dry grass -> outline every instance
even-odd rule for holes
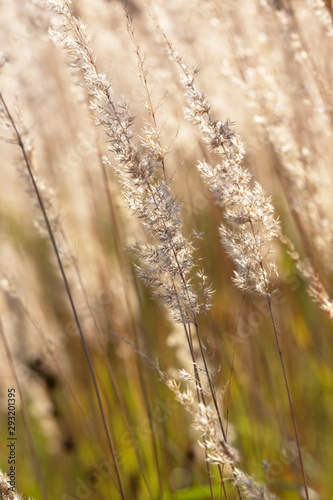
[[[0,7],[1,72],[0,105],[2,122],[1,261],[1,434],[7,439],[7,388],[16,387],[16,490],[36,499],[243,499],[327,499],[332,495],[332,392],[333,388],[332,301],[332,69],[329,64],[332,47],[332,7],[328,1],[194,1],[190,8],[184,1],[122,2],[49,0],[43,3],[6,0]],[[12,498],[5,475],[0,477],[1,498]],[[0,468],[9,474],[8,450],[2,446]]]

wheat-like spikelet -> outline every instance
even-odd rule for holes
[[[190,282],[190,278],[193,268],[193,243],[182,235],[182,224],[180,215],[181,205],[173,195],[169,184],[163,176],[164,166],[164,156],[155,133],[146,134],[145,139],[138,145],[134,143],[132,129],[133,119],[125,102],[116,101],[113,95],[111,84],[106,75],[98,71],[94,60],[94,56],[89,46],[85,26],[71,14],[70,1],[59,1],[46,2],[56,12],[62,15],[63,27],[51,32],[54,41],[64,47],[71,57],[71,65],[80,69],[84,78],[84,84],[91,98],[91,108],[97,112],[97,123],[104,128],[108,137],[108,145],[116,161],[112,163],[120,181],[125,199],[130,209],[141,221],[153,243],[141,244],[137,243],[132,249],[140,259],[139,274],[147,286],[151,287],[156,298],[162,300],[174,320],[185,324],[195,322],[196,315],[200,312],[202,304],[199,299]],[[205,287],[208,296],[210,292],[209,287]]]
[[[207,460],[211,463],[223,466],[224,470],[235,482],[245,496],[245,498],[256,500],[260,499],[267,500],[277,500],[276,496],[267,490],[265,485],[257,483],[254,479],[239,468],[239,458],[237,450],[228,444],[223,438],[216,415],[215,407],[208,405],[204,405],[201,403],[197,403],[193,389],[189,386],[195,384],[195,381],[190,381],[188,377],[186,379],[190,384],[183,388],[179,382],[160,371],[161,379],[174,394],[176,399],[187,411],[191,416],[193,420],[192,426],[200,434],[199,445],[205,449]]]
[[[24,126],[19,115],[17,121],[17,127],[31,167],[34,181],[38,189],[48,215],[51,229],[56,238],[60,254],[64,262],[68,263],[73,260],[69,250],[66,246],[62,221],[62,217],[55,191],[49,184],[40,174],[35,159],[33,144],[28,130]],[[25,182],[27,198],[35,210],[33,216],[33,223],[39,234],[43,238],[48,238],[48,232],[44,217],[41,211],[36,197],[33,183],[31,177],[27,171],[24,159],[20,158],[17,161],[17,169],[20,176]],[[0,106],[0,117],[5,127],[8,134],[7,141],[15,145],[19,145],[18,139],[16,134],[1,103]]]
[[[144,226],[151,242],[144,244],[137,243],[133,249],[140,260],[139,275],[157,298],[163,301],[174,320],[183,324],[190,349],[195,374],[196,388],[201,418],[206,407],[209,412],[193,350],[190,330],[186,326],[191,323],[195,325],[202,358],[221,439],[224,443],[224,451],[228,448],[226,437],[198,331],[197,314],[208,306],[206,299],[212,293],[203,274],[199,274],[203,284],[204,300],[200,301],[190,282],[190,277],[193,272],[193,244],[182,235],[182,222],[180,216],[180,204],[173,195],[165,173],[164,156],[156,131],[146,134],[145,139],[138,145],[134,143],[131,128],[133,121],[125,103],[116,101],[113,95],[112,88],[106,76],[97,70],[83,24],[71,15],[69,1],[49,2],[63,18],[63,28],[51,32],[54,40],[65,48],[70,54],[72,64],[82,70],[85,85],[92,99],[91,107],[97,112],[98,122],[107,133],[109,148],[116,160],[113,164],[121,184],[124,197],[128,205]],[[209,451],[206,445],[206,434],[203,439],[207,462],[222,463],[217,457],[217,452],[214,460],[213,438],[209,437]],[[219,471],[223,485],[223,471],[219,467]],[[238,481],[236,475],[232,471],[234,480]],[[242,498],[240,490],[237,485],[240,500]]]
[[[269,1],[266,6],[270,24],[275,23],[280,36],[287,40],[284,57],[286,66],[293,60],[294,78],[290,75],[289,80],[296,89],[290,90],[289,85],[275,72],[277,62],[268,60],[263,49],[256,52],[254,48],[248,56],[242,56],[246,46],[240,42],[234,46],[235,56],[239,65],[246,63],[247,70],[241,72],[241,78],[231,76],[230,70],[226,67],[225,73],[240,87],[246,98],[246,105],[250,107],[254,115],[254,120],[263,140],[271,145],[278,160],[277,172],[282,181],[287,199],[309,254],[315,252],[327,269],[331,269],[333,233],[332,225],[327,213],[329,194],[327,187],[328,164],[326,150],[331,134],[331,93],[326,81],[320,75],[311,51],[311,45],[307,43],[298,27],[295,13],[281,7],[276,11]],[[301,118],[306,108],[306,121]]]
[[[221,224],[220,231],[221,240],[236,267],[234,282],[241,290],[268,295],[271,276],[277,273],[275,262],[266,262],[266,258],[271,251],[270,246],[273,239],[279,234],[279,222],[274,216],[274,210],[271,200],[258,182],[251,184],[252,174],[243,167],[244,151],[244,146],[239,136],[235,132],[230,121],[222,122],[213,118],[208,101],[204,92],[197,89],[195,83],[196,70],[188,67],[167,40],[170,58],[176,62],[181,69],[182,75],[181,80],[184,87],[188,106],[185,111],[187,118],[199,127],[210,150],[214,151],[219,157],[220,163],[213,165],[205,161],[198,163],[198,169],[201,176],[215,196],[216,203],[224,209],[225,224]]]
[[[23,496],[22,495],[17,493],[12,490],[12,486],[10,484],[10,478],[0,470],[0,498],[3,500],[23,500]],[[30,496],[28,500],[33,500]]]
[[[241,166],[244,154],[242,143],[231,127],[229,121],[222,122],[213,118],[210,109],[210,105],[203,91],[199,91],[194,83],[197,70],[190,69],[182,60],[181,56],[176,53],[163,31],[159,28],[167,44],[169,56],[181,69],[181,80],[185,90],[185,94],[189,106],[186,111],[188,118],[199,127],[206,143],[219,156],[220,162],[217,166],[202,162],[198,167],[202,176],[215,196],[216,203],[223,208],[226,221],[220,228],[221,239],[228,253],[234,262],[236,267],[235,283],[244,292],[254,292],[258,293],[266,298],[278,349],[296,440],[306,499],[309,500],[309,496],[295,414],[288,379],[281,348],[281,344],[275,318],[273,312],[270,287],[272,275],[277,273],[276,263],[265,261],[271,251],[270,247],[272,239],[278,236],[280,229],[279,221],[274,218],[274,210],[270,197],[266,195],[260,184],[256,182],[251,186],[251,174]]]
[[[101,429],[78,336],[79,328],[69,309],[50,244],[53,233],[92,360],[114,445],[125,498],[160,499],[185,496],[202,500],[235,500],[238,487],[244,498],[269,498],[260,480],[278,496],[317,499],[330,497],[331,429],[329,420],[332,355],[330,329],[333,314],[331,282],[333,238],[331,225],[332,70],[328,63],[332,46],[332,0],[224,0],[193,0],[190,10],[186,1],[147,0],[149,6],[184,54],[181,63],[191,60],[204,69],[192,78],[196,90],[187,105],[190,123],[182,122],[183,97],[178,78],[169,77],[180,68],[164,60],[143,0],[126,0],[128,31],[122,2],[102,0],[50,1],[58,12],[51,17],[55,33],[77,48],[69,49],[74,79],[66,70],[65,57],[49,41],[50,11],[39,6],[44,0],[0,2],[0,60],[1,92],[17,126],[32,174],[25,186],[17,177],[18,149],[0,141],[3,162],[0,243],[4,278],[0,283],[0,308],[4,330],[26,401],[42,478],[33,477],[27,439],[20,442],[19,491],[32,495],[45,483],[45,496],[81,497],[77,484],[87,483],[91,496],[118,497],[114,465]],[[158,213],[149,190],[150,185],[156,200],[162,180],[170,189],[170,196],[178,205],[174,219],[160,206],[160,221],[182,226],[169,239],[183,236],[192,260],[184,277],[200,306],[195,312],[177,267],[172,277],[168,273],[175,261],[160,256],[168,244],[157,235],[157,221],[147,223],[149,195],[152,213]],[[264,197],[255,179],[272,195],[284,230],[296,245],[279,254],[278,263],[281,280],[274,280],[268,252],[275,236],[260,247],[263,214],[254,216]],[[279,364],[282,351],[291,385],[305,468],[313,489],[302,488],[295,439],[292,432]],[[214,281],[216,293],[212,312],[199,318],[198,310],[206,310],[195,279],[194,246],[199,246],[203,264]],[[6,381],[14,377],[0,337],[4,376],[0,398],[3,430],[6,430]],[[63,30],[63,6],[89,26],[92,42],[72,25]],[[44,239],[48,223],[27,204],[36,200],[35,185],[48,215],[51,231],[50,242]],[[61,223],[76,253],[67,265]],[[106,100],[99,68],[113,68]],[[158,383],[158,365],[166,370],[175,391]],[[104,110],[113,103],[116,110],[107,121],[97,109],[88,112],[89,103]],[[110,138],[110,154],[104,158],[104,123]],[[153,295],[162,300],[174,321],[168,321],[160,304],[149,299]],[[95,79],[90,89],[79,68],[93,62],[85,77]],[[192,224],[202,232],[201,244],[189,236]],[[94,468],[103,456],[109,461],[102,474]],[[218,402],[227,442],[223,434],[213,398]],[[213,106],[197,97],[203,87]],[[59,474],[46,474],[56,459]],[[233,268],[240,292],[230,285]],[[50,419],[57,425],[57,433],[47,431]],[[54,193],[58,193],[64,218],[60,216]],[[119,180],[128,196],[128,203],[123,203]],[[135,275],[136,269],[149,288],[143,288]],[[29,139],[22,127],[20,116],[29,126]],[[174,281],[173,298],[164,283]],[[90,127],[89,113],[101,127]],[[13,130],[7,119],[5,141]],[[132,251],[124,252],[126,238],[133,246]],[[192,88],[181,69],[187,92]],[[153,170],[146,175],[142,160]],[[128,127],[127,116],[138,115]],[[272,320],[279,350],[271,333]],[[135,177],[142,168],[142,185]],[[208,372],[200,354],[203,346]],[[131,104],[118,100],[121,92]],[[138,206],[132,200],[139,190]],[[85,49],[92,55],[86,62]],[[217,243],[222,236],[224,249]]]
[[[5,475],[0,469],[0,498],[4,500],[22,500],[22,496],[16,493],[12,490],[12,486],[10,484],[10,480],[7,475]]]
[[[330,0],[307,0],[308,5],[312,8],[322,23],[325,28],[328,35],[331,36],[333,35],[333,8],[332,4]]]
[[[132,248],[140,262],[138,269],[140,277],[146,285],[152,289],[154,296],[163,302],[173,320],[183,324],[199,389],[197,395],[204,401],[200,376],[197,369],[189,325],[194,323],[206,375],[209,382],[211,395],[215,404],[215,411],[219,412],[197,325],[197,314],[207,308],[211,290],[203,274],[199,272],[202,282],[202,301],[190,282],[194,267],[193,254],[194,250],[192,242],[184,236],[180,214],[181,205],[173,194],[165,173],[164,155],[155,126],[147,132],[138,145],[134,143],[132,130],[133,118],[128,111],[127,104],[115,100],[110,83],[105,75],[100,73],[96,67],[83,24],[71,15],[69,1],[49,2],[63,18],[63,28],[51,32],[54,40],[61,45],[70,53],[73,65],[82,70],[84,85],[92,99],[91,106],[98,116],[97,123],[103,127],[107,135],[109,148],[115,160],[112,164],[120,181],[124,198],[132,212],[141,220],[150,241],[146,244],[136,243]],[[220,426],[223,430],[222,420],[219,415]]]
[[[322,310],[327,313],[330,320],[333,321],[333,301],[329,295],[319,273],[315,269],[310,260],[303,261],[292,242],[286,236],[281,236],[281,241],[288,247],[288,253],[295,263],[296,268],[300,275],[307,283],[307,290],[309,295],[315,303],[317,303]]]

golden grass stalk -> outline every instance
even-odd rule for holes
[[[191,69],[182,61],[182,57],[176,53],[166,35],[160,30],[168,48],[169,57],[179,66],[188,106],[185,111],[187,118],[199,128],[209,149],[215,152],[218,156],[220,163],[213,165],[203,161],[198,165],[198,169],[203,179],[214,194],[216,203],[222,208],[225,221],[220,228],[221,241],[236,267],[234,282],[243,292],[254,292],[266,297],[277,345],[287,393],[292,421],[294,429],[306,498],[309,500],[307,484],[295,414],[281,347],[280,337],[273,312],[270,287],[272,275],[277,274],[275,262],[267,262],[267,257],[272,251],[270,247],[271,242],[279,233],[279,222],[274,217],[274,209],[270,198],[265,193],[261,185],[257,182],[251,185],[251,174],[243,166],[244,150],[243,145],[239,137],[234,131],[231,124],[228,120],[223,123],[212,116],[210,105],[204,92],[197,89],[195,83],[196,70]]]

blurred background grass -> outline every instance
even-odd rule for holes
[[[149,499],[142,473],[143,469],[153,498],[193,500],[210,498],[203,452],[188,417],[148,363],[118,336],[140,343],[141,350],[171,373],[189,363],[179,327],[170,323],[164,310],[136,278],[132,256],[123,248],[144,236],[138,222],[127,212],[110,169],[103,166],[101,158],[105,151],[105,137],[92,127],[86,96],[75,87],[63,55],[48,39],[49,14],[35,2],[5,1],[1,3],[0,32],[2,50],[1,89],[15,115],[26,127],[32,144],[31,157],[40,178],[45,180],[45,194],[56,217],[61,213],[61,226],[67,237],[58,236],[102,392],[103,400],[114,438],[127,498]],[[311,256],[294,217],[297,210],[306,216],[307,198],[297,200],[293,183],[284,174],[279,147],[272,140],[277,123],[293,133],[299,151],[308,148],[313,170],[323,181],[318,190],[321,207],[330,221],[332,214],[332,177],[331,64],[332,38],[328,37],[325,6],[319,17],[310,2],[224,2],[196,0],[189,5],[183,1],[145,3],[138,0],[128,3],[138,37],[146,52],[155,103],[163,97],[158,117],[165,145],[173,141],[166,168],[174,178],[174,188],[183,201],[185,230],[204,233],[196,252],[216,291],[211,312],[199,320],[220,401],[226,415],[226,403],[223,392],[229,379],[233,353],[233,339],[243,296],[232,284],[233,266],[218,241],[220,216],[194,167],[206,155],[196,130],[183,119],[184,102],[176,72],[168,63],[148,12],[153,11],[180,52],[200,70],[199,81],[211,99],[216,114],[233,120],[247,147],[247,165],[272,196],[285,233],[291,237],[302,257],[314,258],[331,292],[331,265],[309,233]],[[50,498],[118,498],[111,476],[110,459],[87,366],[48,239],[39,230],[40,216],[26,179],[18,148],[2,141],[0,262],[2,271],[1,320],[15,364],[45,485]],[[231,392],[229,440],[240,452],[241,467],[285,500],[298,498],[299,468],[276,345],[265,301],[246,295],[241,312]],[[282,245],[276,244],[280,276],[276,280],[277,293],[273,302],[283,346],[312,499],[333,498],[332,453],[333,342],[331,321],[307,295],[306,287]],[[136,119],[136,131],[141,129],[145,117],[136,65],[120,1],[74,1],[74,12],[88,25],[100,67],[111,75],[116,92],[125,96]],[[35,499],[41,498],[21,413],[17,412],[17,490]],[[1,344],[1,371],[0,467],[6,472],[8,453],[3,441],[7,433],[7,388],[17,385]],[[228,484],[229,498],[235,498],[235,490]],[[294,33],[298,34],[304,45],[299,47]],[[142,459],[142,470],[132,443]],[[219,495],[218,481],[213,479],[214,488]],[[101,341],[95,340],[97,324]]]

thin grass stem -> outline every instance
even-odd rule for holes
[[[58,264],[64,283],[66,291],[71,307],[79,333],[93,383],[102,419],[114,465],[116,473],[119,491],[122,500],[125,500],[125,496],[115,450],[106,417],[99,389],[92,362],[88,349],[84,333],[82,329],[68,281],[53,232],[40,192],[34,177],[28,156],[26,152],[25,147],[20,134],[17,128],[14,120],[8,108],[1,92],[0,93],[0,97],[17,139],[17,143],[21,149],[28,172],[36,194],[41,211],[47,227],[48,232],[56,257]]]

